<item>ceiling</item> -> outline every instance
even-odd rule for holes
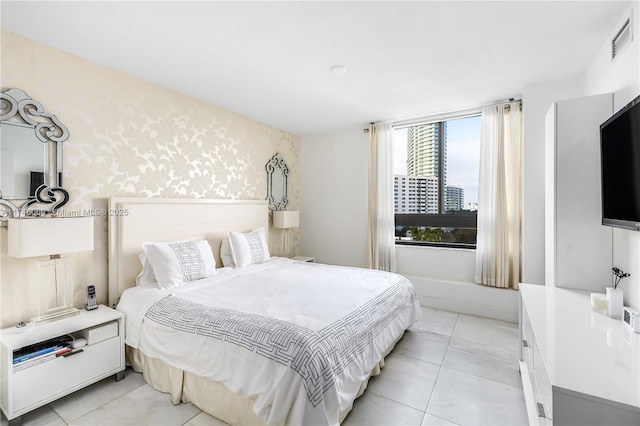
[[[612,32],[631,2],[607,1],[443,1],[247,2],[181,1],[103,2],[93,1],[1,1],[1,25],[3,29],[224,108],[300,136],[364,125],[371,121],[385,121],[460,110],[520,96],[525,86],[567,77],[581,72]],[[329,69],[335,65],[344,65],[348,71],[335,76]]]

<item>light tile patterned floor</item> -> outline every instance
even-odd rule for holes
[[[381,375],[371,379],[368,389],[355,403],[353,409],[343,424],[348,426],[361,425],[527,425],[526,409],[518,369],[518,330],[516,324],[428,308],[423,308],[423,319],[411,327],[389,356]],[[126,379],[116,383],[111,377],[23,416],[23,425],[184,425],[195,426],[224,424],[189,404],[172,405],[168,395],[156,391],[144,382],[140,374],[127,370]],[[8,423],[2,415],[2,426]]]

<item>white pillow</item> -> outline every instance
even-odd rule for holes
[[[191,240],[166,243],[144,243],[143,247],[148,261],[153,269],[159,288],[170,288],[178,286],[186,282],[201,279],[215,274],[215,260],[209,243],[204,240]]]
[[[142,270],[138,275],[136,279],[136,285],[152,285],[157,286],[157,281],[153,269],[150,264],[145,253],[143,251],[139,256],[139,260],[142,266]]]
[[[240,268],[264,262],[270,259],[270,255],[265,237],[265,232],[264,228],[260,228],[250,233],[242,233],[230,231],[228,233],[232,254],[236,267]]]
[[[224,267],[235,267],[235,263],[233,257],[233,252],[232,254],[229,238],[225,238],[222,240],[220,254],[222,262]]]

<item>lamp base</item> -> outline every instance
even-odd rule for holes
[[[282,232],[282,252],[281,256],[287,258],[293,258],[295,255],[295,248],[292,243],[291,232],[290,228],[285,228]]]
[[[45,260],[40,260],[36,262],[36,270],[39,287],[40,308],[37,316],[31,319],[36,324],[60,319],[78,314],[79,310],[74,307],[73,294],[73,263],[71,257],[57,257],[53,256]]]
[[[69,308],[65,307],[58,310],[51,310],[49,313],[35,317],[31,319],[34,325],[36,325],[65,318],[77,315],[81,312],[76,308],[73,307]]]

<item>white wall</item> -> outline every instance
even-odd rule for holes
[[[633,42],[614,62],[610,58],[610,38],[603,40],[600,48],[586,67],[584,71],[578,75],[556,81],[537,84],[525,87],[523,92],[524,116],[524,142],[523,257],[522,276],[524,282],[544,285],[544,117],[553,101],[610,92],[614,94],[614,110],[616,111],[640,94],[640,3],[636,1],[632,10],[634,26]],[[625,303],[638,309],[640,305],[640,233],[615,229],[613,241],[614,264],[633,275],[629,278],[623,281],[621,285],[625,293]],[[621,22],[629,15],[620,16]],[[619,27],[611,28],[612,33]]]
[[[362,131],[367,125],[361,127],[334,133],[305,137],[301,139],[300,157],[300,186],[305,189],[300,194],[301,211],[300,216],[300,254],[315,257],[317,262],[340,265],[362,267],[367,267],[366,244],[367,240],[368,192],[368,135]]]
[[[615,60],[611,60],[611,53],[610,40],[616,34],[611,34],[603,43],[599,50],[589,63],[584,73],[585,95],[589,95],[608,92],[614,93],[614,108],[616,112],[640,94],[640,2],[636,1],[634,7],[626,12],[620,19],[620,23],[612,29],[612,33],[616,31],[623,21],[632,14],[633,30],[633,41]]]
[[[633,27],[633,42],[614,60],[610,60],[610,40],[605,40],[601,48],[586,68],[584,76],[585,86],[585,91],[587,95],[605,92],[614,92],[614,110],[617,111],[631,101],[640,95],[640,2],[636,2],[631,10]],[[624,292],[624,303],[640,311],[640,232],[618,229],[614,229],[613,236],[613,264],[626,272],[632,273],[630,277],[622,281],[620,285]],[[620,24],[629,16],[628,12],[620,18]]]
[[[396,246],[396,255],[398,272],[408,277],[416,289],[417,294],[421,305],[429,307],[516,322],[518,317],[517,292],[513,290],[496,288],[479,285],[474,283],[476,250],[410,246]]]

